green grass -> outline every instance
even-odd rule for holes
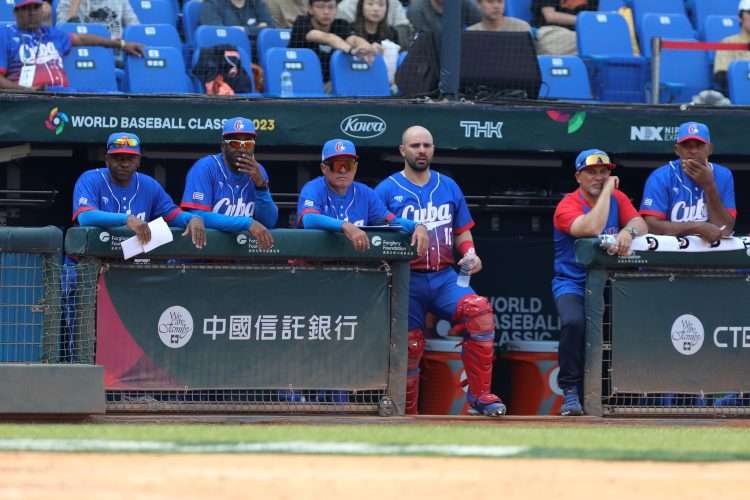
[[[323,426],[303,425],[174,425],[152,424],[93,425],[1,424],[0,439],[93,439],[139,441],[161,441],[196,444],[276,442],[287,441],[339,442],[404,445],[412,444],[525,446],[531,448],[523,456],[547,458],[587,458],[596,459],[708,461],[721,460],[750,460],[750,432],[742,428],[712,427],[674,427],[596,426],[566,427],[478,425],[327,425]]]

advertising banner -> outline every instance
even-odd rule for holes
[[[616,274],[612,286],[612,374],[613,392],[685,392],[689,393],[736,392],[747,391],[750,383],[750,310],[746,305],[750,296],[750,284],[744,274],[705,277],[674,274],[654,277],[635,277]]]
[[[390,334],[389,275],[383,271],[338,268],[318,269],[272,269],[231,267],[132,267],[112,265],[101,275],[97,297],[97,363],[105,367],[105,385],[107,389],[279,388],[383,389],[387,386]]]

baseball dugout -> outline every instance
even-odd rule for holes
[[[76,256],[81,264],[100,267],[96,297],[96,363],[104,366],[107,411],[316,412],[402,414],[404,401],[409,264],[414,255],[409,234],[385,229],[369,233],[371,248],[358,254],[343,235],[311,230],[274,230],[274,248],[262,251],[251,236],[208,231],[208,245],[199,251],[175,229],[173,242],[150,252],[148,261],[122,261],[121,243],[131,232],[90,228],[72,228],[66,234],[66,253]]]
[[[682,238],[648,235],[635,239],[633,255],[625,257],[610,256],[600,248],[598,239],[581,239],[576,242],[576,259],[587,268],[586,299],[586,362],[584,386],[585,412],[590,415],[619,416],[745,416],[750,415],[750,310],[747,306],[750,296],[750,239],[738,238],[722,240],[719,245],[712,246],[693,236]]]

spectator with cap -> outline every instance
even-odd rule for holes
[[[143,56],[143,45],[139,43],[130,43],[121,38],[109,39],[90,34],[66,33],[56,28],[43,25],[42,0],[15,0],[14,15],[17,23],[0,27],[0,89],[19,90],[44,90],[48,87],[69,87],[68,79],[63,66],[63,57],[75,46],[85,45],[121,49],[132,55]]]
[[[65,23],[98,23],[106,25],[113,38],[121,38],[125,27],[139,24],[139,20],[128,0],[59,0],[56,9],[56,21],[58,25]]]
[[[237,233],[247,231],[258,240],[260,248],[267,249],[273,246],[273,238],[268,228],[275,227],[278,217],[278,209],[272,198],[269,186],[269,178],[264,167],[255,159],[256,130],[252,120],[242,117],[236,117],[225,120],[222,134],[221,153],[203,157],[194,163],[187,175],[181,207],[213,220],[212,215],[222,215],[217,229]]]
[[[619,190],[619,178],[610,174],[615,166],[606,152],[598,149],[587,149],[578,155],[575,162],[575,178],[579,188],[566,195],[556,207],[553,222],[554,250],[554,273],[552,289],[560,319],[560,338],[558,350],[559,364],[558,384],[562,391],[564,399],[561,408],[561,416],[575,416],[583,414],[582,400],[583,386],[585,322],[584,296],[586,273],[584,267],[576,262],[574,244],[576,239],[607,234],[615,236],[615,242],[608,250],[611,254],[628,255],[634,236],[647,233],[647,226],[625,193]]]
[[[716,52],[713,69],[713,78],[715,85],[724,95],[728,94],[727,72],[729,67],[732,62],[740,60],[750,60],[750,50],[720,50]],[[738,14],[740,25],[740,32],[734,35],[728,36],[720,41],[724,43],[739,43],[747,45],[750,44],[750,0],[740,0],[738,7]]]
[[[527,22],[521,19],[505,16],[505,0],[478,0],[478,5],[482,15],[481,21],[468,27],[467,30],[472,31],[483,31],[528,32],[532,29]]]
[[[134,232],[142,244],[148,243],[151,238],[148,222],[162,216],[168,224],[186,228],[182,236],[190,235],[195,246],[200,249],[207,243],[203,218],[182,211],[154,178],[137,171],[141,164],[142,153],[140,138],[133,133],[117,132],[108,136],[104,167],[86,171],[78,179],[75,184],[73,198],[73,220],[83,226],[115,227],[126,226]]]
[[[736,210],[733,175],[729,168],[707,161],[713,152],[709,129],[705,124],[697,122],[687,122],[680,125],[674,150],[678,157],[653,171],[646,181],[640,211],[647,223],[650,233],[676,236],[697,235],[712,243],[732,233],[735,224]]]
[[[295,21],[292,28],[289,45],[290,48],[309,48],[317,54],[320,60],[324,83],[330,81],[330,59],[334,50],[339,50],[345,53],[362,58],[369,63],[373,61],[376,49],[362,37],[356,35],[349,23],[341,19],[336,19],[337,5],[335,0],[309,0],[308,14],[304,16],[299,16]]]
[[[369,239],[361,226],[391,224],[399,225],[412,235],[411,244],[416,247],[418,255],[424,255],[429,241],[425,226],[409,220],[397,217],[387,209],[381,200],[369,186],[354,180],[358,166],[358,158],[354,144],[350,140],[340,139],[331,139],[325,143],[322,150],[320,167],[323,175],[306,183],[300,193],[297,212],[299,225],[306,229],[319,229],[342,233],[351,241],[355,251],[366,251],[369,247]]]

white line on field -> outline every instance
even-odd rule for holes
[[[242,443],[187,444],[167,441],[138,441],[82,439],[0,439],[0,451],[44,451],[67,452],[142,452],[165,453],[270,453],[315,454],[378,455],[432,455],[466,457],[507,457],[517,455],[528,450],[528,447],[514,446],[416,445],[386,445],[363,443],[341,443],[294,441],[282,442]]]

